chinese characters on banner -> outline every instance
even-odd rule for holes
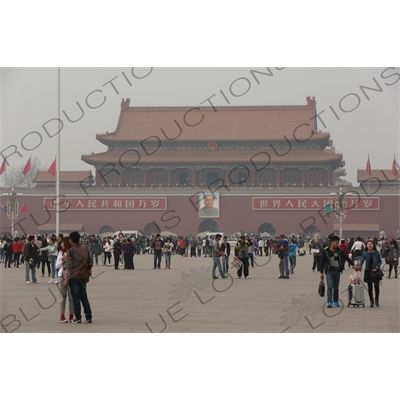
[[[336,200],[328,197],[324,198],[312,197],[252,197],[252,210],[282,210],[286,211],[291,210],[320,210],[325,208],[330,203],[334,209]],[[347,197],[343,202],[342,207],[347,209],[347,211],[364,210],[379,210],[379,197],[366,197],[366,198],[354,196],[354,198]]]
[[[75,211],[80,210],[88,211],[93,210],[125,210],[123,211],[132,210],[167,210],[167,197],[161,197],[100,197],[60,197],[59,202],[60,210],[67,210],[67,209]],[[56,208],[57,199],[53,197],[44,197],[44,207],[51,210]]]

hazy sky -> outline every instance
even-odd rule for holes
[[[399,101],[400,69],[374,68],[294,68],[278,69],[270,66],[273,76],[258,75],[258,85],[250,73],[251,69],[266,71],[266,67],[230,68],[150,68],[133,70],[128,68],[62,68],[60,89],[61,115],[64,125],[61,134],[61,170],[87,170],[92,167],[80,160],[82,154],[105,151],[106,147],[94,139],[96,134],[115,130],[119,116],[121,99],[130,97],[132,106],[197,106],[213,95],[212,102],[216,105],[227,105],[219,90],[224,92],[232,105],[305,105],[307,96],[315,96],[317,103],[317,112],[326,111],[320,115],[324,123],[318,121],[318,128],[324,132],[329,132],[337,151],[343,154],[347,175],[346,179],[356,184],[357,169],[365,169],[368,152],[370,156],[372,169],[391,169],[394,152],[399,162]],[[24,166],[30,155],[40,157],[47,169],[57,153],[56,135],[50,138],[41,125],[58,116],[58,70],[54,68],[3,68],[1,72],[2,98],[1,148],[4,156],[12,153],[11,149],[4,151],[8,146],[16,145],[24,158],[14,155],[9,158],[10,166]],[[246,78],[251,82],[248,89],[246,80],[241,79],[232,86],[232,92],[239,93],[249,89],[247,93],[235,98],[229,91],[230,86],[237,78]],[[64,110],[71,119],[78,119],[82,114],[75,102],[80,102],[85,114],[78,122],[72,123],[62,114]],[[89,98],[88,103],[95,107],[106,99],[105,103],[97,109],[90,109],[85,103],[86,96],[95,90],[103,92],[94,92]],[[51,121],[46,126],[51,136],[57,131],[57,122]],[[383,91],[361,90],[360,85],[378,89],[378,83]],[[42,139],[41,145],[32,151],[23,150],[36,147]],[[335,110],[337,117],[333,113],[330,106]],[[126,81],[123,72],[131,83]],[[147,74],[145,78],[137,79]]]

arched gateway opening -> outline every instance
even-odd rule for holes
[[[262,223],[258,228],[258,232],[261,233],[267,232],[268,233],[272,236],[270,237],[276,237],[276,230],[274,226],[272,224],[268,223]]]
[[[198,232],[203,232],[207,231],[214,232],[218,232],[219,230],[219,226],[217,222],[211,219],[210,220],[206,220],[200,223],[198,228]]]

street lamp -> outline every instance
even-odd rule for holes
[[[343,236],[343,222],[347,215],[347,202],[343,200],[348,196],[351,196],[351,193],[343,193],[343,187],[341,186],[340,185],[339,192],[334,192],[330,193],[330,195],[335,197],[335,204],[334,211],[335,209],[335,214],[339,216],[339,237],[342,238]]]
[[[14,221],[17,217],[18,219],[19,209],[19,203],[17,200],[17,196],[21,196],[24,194],[22,193],[18,193],[14,192],[14,188],[11,188],[11,193],[3,193],[3,196],[10,196],[9,200],[7,203],[7,215],[8,217],[11,221],[11,234],[13,238],[14,236]]]

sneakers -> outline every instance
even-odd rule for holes
[[[35,284],[40,284],[40,281],[34,281],[36,282],[32,282]]]
[[[81,323],[81,319],[76,319],[75,317],[72,321],[72,323],[79,323],[80,324]]]
[[[332,308],[332,302],[330,301],[327,302],[327,307],[330,308]]]
[[[214,279],[218,279],[218,277],[214,276],[216,277],[211,277]]]
[[[237,276],[236,279],[241,279],[241,276]]]
[[[229,277],[225,275],[220,278],[224,279],[227,279]]]
[[[49,282],[48,280],[48,283],[54,283],[54,280],[52,278]]]
[[[340,305],[338,301],[334,301],[333,305],[335,306],[333,307],[340,307]]]
[[[86,320],[86,322],[87,324],[91,324],[92,323],[92,319],[90,319]]]
[[[64,314],[61,314],[60,319],[60,323],[68,323],[68,321],[65,317]]]
[[[71,324],[74,319],[74,314],[72,313],[70,313],[69,318],[69,322],[71,322]]]
[[[30,284],[31,282],[30,281],[26,281],[26,284]]]
[[[250,279],[249,276],[246,276],[245,279]]]

